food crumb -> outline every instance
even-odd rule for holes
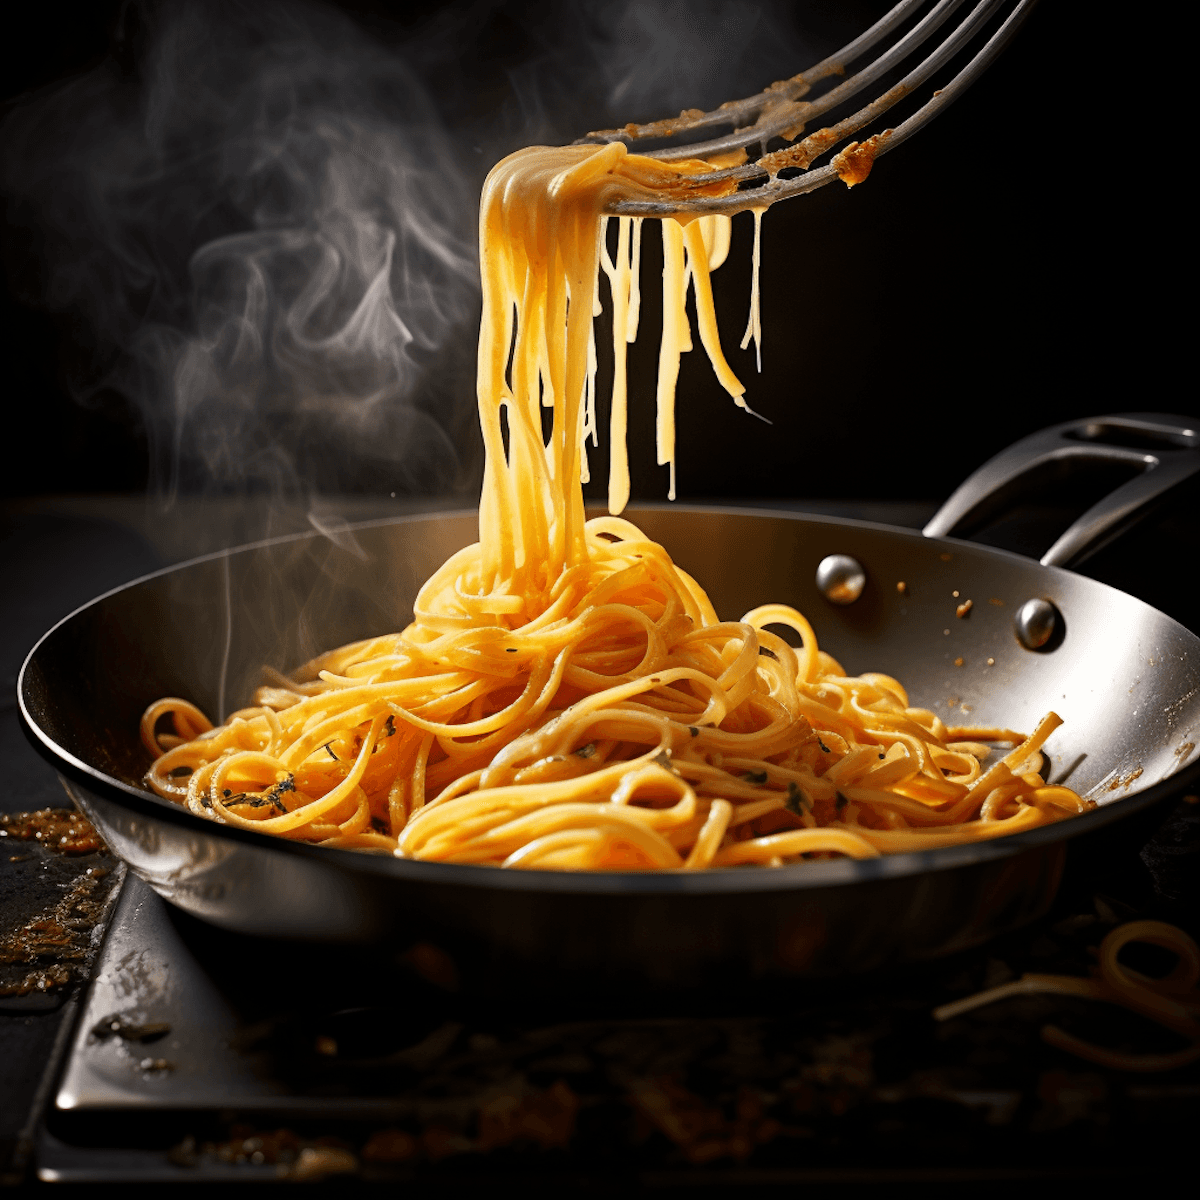
[[[951,631],[947,628],[943,630],[943,634],[947,636],[948,636],[950,632]]]
[[[957,667],[961,667],[965,664],[965,660],[963,656],[958,656],[954,661],[954,665]]]
[[[1120,776],[1119,772],[1115,774],[1111,781],[1107,783],[1105,791],[1114,791],[1120,788],[1129,788],[1143,773],[1143,767],[1138,767],[1123,779]]]
[[[888,129],[861,142],[852,142],[831,160],[831,164],[847,187],[852,187],[865,181],[869,175],[876,155],[882,142],[891,135],[892,130]]]
[[[960,595],[960,591],[956,589],[952,591],[952,597],[957,599]]]
[[[901,595],[905,595],[909,592],[905,581],[902,580],[897,582],[896,587],[897,592]]]
[[[1000,607],[1004,606],[1004,601],[997,597],[992,597],[989,599],[989,603],[994,606]]]
[[[995,658],[989,657],[986,661],[986,665],[990,667],[995,665]]]
[[[950,552],[944,552],[939,555],[941,561],[945,562],[949,562],[952,560],[953,556]]]
[[[354,1173],[358,1166],[357,1158],[350,1152],[340,1147],[324,1146],[303,1148],[292,1165],[278,1173],[283,1177],[302,1182],[315,1182],[323,1180],[328,1176]]]
[[[961,619],[966,617],[973,607],[973,600],[967,599],[956,607],[956,618]]]

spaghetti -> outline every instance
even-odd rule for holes
[[[218,729],[189,702],[171,697],[149,707],[142,720],[142,739],[155,758],[146,783],[199,816],[279,836],[422,859],[543,869],[696,869],[792,863],[806,857],[868,856],[998,837],[1069,816],[1088,806],[1075,792],[1044,782],[1041,747],[1060,720],[1050,713],[1033,733],[947,727],[933,712],[911,706],[901,683],[882,674],[848,677],[795,609],[771,604],[723,623],[700,586],[619,513],[628,499],[624,351],[638,329],[640,224],[622,218],[611,255],[601,213],[612,198],[684,196],[708,163],[651,161],[616,144],[521,151],[494,168],[483,191],[480,220],[483,306],[478,365],[479,410],[486,451],[478,543],[455,554],[420,590],[408,629],[332,651],[288,677],[276,676]],[[742,408],[744,389],[721,352],[709,277],[729,248],[728,218],[662,221],[664,322],[659,361],[657,456],[674,473],[674,395],[681,354],[692,346],[686,294],[694,295],[699,337],[722,385]],[[581,483],[587,477],[586,437],[596,437],[594,317],[601,269],[611,283],[614,341],[610,515],[585,522]],[[983,767],[994,741],[1014,745],[998,762]],[[542,435],[542,407],[552,410],[551,435]],[[773,629],[799,634],[798,650]],[[759,330],[755,299],[749,332]]]
[[[1017,994],[1054,994],[1083,997],[1122,1006],[1154,1021],[1189,1041],[1185,1047],[1165,1053],[1138,1054],[1096,1045],[1049,1024],[1040,1031],[1046,1043],[1107,1068],[1135,1072],[1154,1072],[1172,1070],[1200,1059],[1200,949],[1192,938],[1180,928],[1160,921],[1142,920],[1119,925],[1106,936],[1097,951],[1097,964],[1090,977],[1032,974],[935,1009],[934,1017],[941,1022]],[[1159,978],[1149,977],[1120,963],[1118,954],[1125,945],[1138,942],[1156,945],[1173,953],[1177,959],[1170,972]]]

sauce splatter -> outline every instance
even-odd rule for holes
[[[18,841],[36,841],[50,850],[69,855],[80,855],[106,850],[104,843],[87,818],[73,809],[48,809],[12,814],[0,814],[0,837]]]

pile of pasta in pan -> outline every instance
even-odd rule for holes
[[[851,677],[818,644],[807,619],[784,604],[769,604],[732,621],[720,621],[701,586],[619,513],[627,499],[624,351],[637,332],[640,224],[622,217],[611,250],[603,210],[614,197],[671,197],[710,167],[702,162],[663,163],[632,154],[618,144],[523,151],[494,167],[483,193],[480,222],[484,306],[479,349],[479,408],[487,458],[480,508],[480,542],[455,554],[421,589],[409,628],[333,651],[259,689],[253,704],[216,727],[187,700],[167,697],[146,711],[141,734],[153,757],[148,786],[200,816],[284,837],[421,859],[527,868],[617,870],[780,866],[813,857],[866,857],[1001,836],[1067,817],[1089,806],[1075,792],[1045,783],[1041,747],[1060,720],[1051,712],[1028,737],[1005,729],[948,728],[932,711],[912,707],[901,683],[880,673]],[[721,354],[709,278],[729,245],[728,217],[662,221],[664,316],[658,390],[658,460],[674,463],[674,392],[680,357],[692,344],[685,297],[693,291],[699,336],[722,384],[743,407],[743,388]],[[596,434],[594,315],[601,270],[611,285],[615,368],[611,415],[610,516],[584,521],[585,439]],[[542,406],[554,410],[550,436],[543,436]],[[995,742],[1011,747],[991,762]]]

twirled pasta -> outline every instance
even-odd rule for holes
[[[617,514],[627,499],[623,346],[636,333],[638,228],[622,222],[615,263],[604,244],[602,209],[613,196],[655,196],[687,188],[704,163],[664,164],[612,146],[524,151],[493,169],[480,204],[484,307],[479,350],[479,405],[487,458],[480,510],[480,542],[454,555],[421,589],[409,628],[327,653],[289,678],[276,677],[218,729],[184,699],[159,700],[143,716],[142,739],[155,758],[148,785],[198,815],[280,836],[439,861],[550,869],[706,869],[844,855],[858,858],[999,836],[1079,812],[1086,803],[1068,789],[1044,783],[1040,747],[1060,720],[1051,713],[1028,738],[1006,730],[947,728],[932,711],[911,707],[901,683],[878,673],[849,678],[794,608],[772,604],[723,623],[700,586],[634,526],[615,515],[583,522],[584,439],[595,432],[593,318],[599,269],[608,275],[613,296],[616,370],[610,510]],[[659,381],[659,460],[674,463],[674,389],[680,354],[691,346],[685,296],[694,289],[700,336],[721,382],[740,405],[744,389],[721,355],[708,277],[728,247],[728,223],[715,219],[684,226],[664,220],[664,328]],[[1015,749],[984,770],[992,741],[1015,742]],[[542,437],[542,406],[553,408],[552,434]],[[771,627],[789,628],[800,636],[798,650]]]

